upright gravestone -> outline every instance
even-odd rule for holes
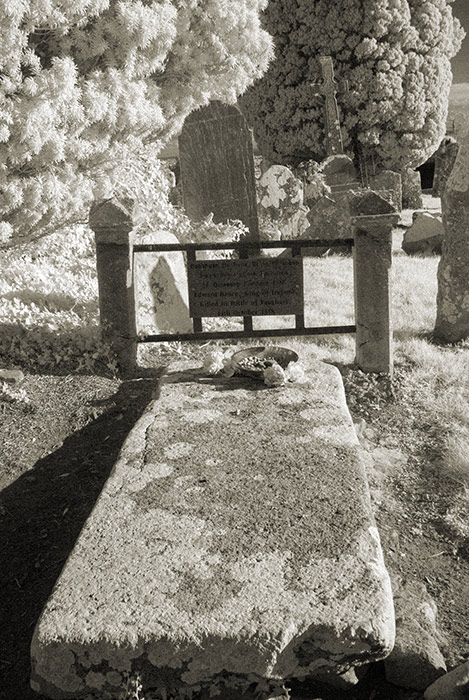
[[[469,118],[466,123],[464,133],[460,135],[460,145],[454,166],[442,195],[442,208],[444,232],[441,258],[438,269],[437,313],[434,334],[436,340],[450,343],[459,341],[469,337],[469,283],[468,279],[469,259]]]
[[[307,218],[308,208],[303,204],[304,189],[303,184],[286,166],[278,165],[273,165],[262,174],[257,184],[258,196],[258,210],[260,217],[265,219],[265,223],[276,232],[275,239],[290,239],[299,237],[309,226]]]
[[[434,196],[442,196],[449,176],[454,166],[459,149],[459,145],[453,137],[445,137],[434,155],[434,159],[435,167],[432,192]]]
[[[259,239],[252,136],[244,117],[236,106],[227,105],[213,100],[208,106],[192,112],[186,119],[179,138],[179,154],[183,193],[183,200],[186,213],[194,221],[198,221],[213,213],[214,223],[224,222],[228,220],[240,220],[248,227],[252,241]]]

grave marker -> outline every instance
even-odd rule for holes
[[[186,119],[179,138],[179,153],[183,192],[183,201],[187,215],[194,221],[200,220],[213,213],[214,223],[224,222],[228,220],[240,220],[249,228],[251,240],[259,240],[252,136],[244,117],[237,107],[213,101],[208,106],[192,112]]]
[[[325,128],[325,132],[327,148],[327,155],[339,154],[343,153],[343,145],[339,117],[338,107],[336,97],[337,92],[348,92],[348,81],[344,80],[339,82],[335,81],[332,58],[329,56],[320,56],[319,61],[321,65],[321,72],[323,80],[320,84],[312,83],[313,95],[323,95],[325,98],[324,106]]]

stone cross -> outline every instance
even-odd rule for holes
[[[321,72],[323,80],[320,84],[312,83],[313,95],[325,95],[325,126],[327,150],[327,156],[343,153],[343,145],[339,119],[338,107],[336,99],[337,92],[348,92],[348,81],[344,80],[339,82],[335,81],[332,58],[329,56],[320,56]]]

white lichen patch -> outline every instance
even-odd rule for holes
[[[217,421],[218,422],[228,421],[229,417],[224,415],[220,412],[207,409],[197,408],[199,409],[184,412],[182,416],[183,420],[191,423],[200,424]]]
[[[304,403],[304,396],[295,392],[285,392],[278,395],[277,400],[280,405],[299,405]]]
[[[149,463],[145,465],[143,470],[140,470],[135,474],[130,473],[126,475],[126,490],[130,493],[135,493],[141,491],[150,483],[154,480],[164,478],[169,476],[173,473],[174,469],[173,467],[165,463]]]
[[[301,436],[295,436],[294,440],[295,440],[296,443],[301,444],[307,444],[312,442],[312,437],[309,435],[305,435]]]
[[[208,467],[213,468],[218,466],[222,464],[222,460],[218,459],[209,458],[205,460],[205,465]]]
[[[176,459],[188,456],[192,454],[195,448],[195,447],[192,443],[180,442],[176,442],[171,445],[165,448],[164,449],[164,454],[166,458],[171,459]]]

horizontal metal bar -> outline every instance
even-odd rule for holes
[[[154,334],[142,335],[137,337],[137,342],[141,343],[148,342],[161,342],[191,340],[200,340],[242,338],[296,336],[337,334],[351,334],[356,332],[356,325],[350,325],[348,326],[334,326],[303,328],[263,329],[248,331],[223,331],[165,334]]]
[[[167,244],[136,244],[132,247],[134,252],[150,252],[191,251],[220,250],[241,250],[245,249],[252,250],[281,248],[279,249],[301,247],[299,248],[318,247],[350,247],[354,245],[354,238],[344,238],[342,239],[326,239],[270,241],[251,242],[207,243]]]

